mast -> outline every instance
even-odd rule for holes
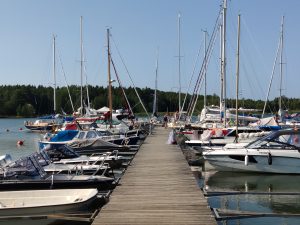
[[[224,110],[224,127],[226,127],[226,16],[227,4],[227,0],[224,0],[223,9],[223,13],[222,32],[222,56],[221,61],[222,63],[221,74],[223,82],[222,85],[223,96],[222,103],[222,109],[220,110]]]
[[[238,138],[238,123],[239,125],[238,118],[238,103],[239,93],[238,95],[239,89],[239,67],[240,49],[240,13],[238,16],[238,31],[237,44],[236,61],[236,142]]]
[[[222,119],[223,105],[223,86],[222,65],[223,64],[222,61],[223,50],[222,45],[222,38],[223,34],[222,36],[223,27],[222,29],[223,25],[221,23],[219,28],[220,36],[220,103],[219,101],[220,107],[220,117],[222,122]]]
[[[179,91],[178,89],[179,95],[179,105],[178,112],[181,112],[181,49],[180,45],[181,39],[181,16],[179,12],[178,14],[178,71],[179,87]]]
[[[265,113],[266,107],[268,100],[272,84],[275,71],[277,63],[279,57],[279,53],[281,53],[282,56],[283,38],[283,21],[284,17],[283,15],[282,20],[280,36],[277,49],[276,52],[276,54],[272,69],[271,77],[270,80],[266,97],[264,105],[262,114],[262,118],[263,118]],[[280,63],[280,67],[281,77],[282,79],[282,58],[281,56]],[[281,96],[279,99],[279,110],[281,107]],[[280,97],[281,95],[281,84],[282,82],[280,80]]]
[[[155,87],[154,98],[153,107],[153,111],[152,115],[153,117],[156,113],[157,109],[157,85],[158,69],[158,61],[159,53],[159,49],[157,49],[157,56],[156,63],[155,78]]]
[[[83,112],[83,46],[82,42],[83,44],[82,29],[82,19],[83,19],[81,15],[80,20],[80,52],[81,50],[80,64],[81,70],[80,75],[81,87],[80,91],[81,95],[80,100],[80,113],[82,116]]]
[[[283,36],[284,20],[284,16],[282,16],[281,31],[281,35],[280,44],[281,48],[280,53],[280,80],[279,97],[279,108],[280,118],[282,117],[281,113],[282,109],[282,86],[283,70]]]
[[[56,112],[56,47],[55,38],[56,38],[54,34],[53,35],[53,71],[54,87],[54,104],[53,108],[55,114]]]
[[[112,126],[112,89],[111,85],[112,81],[111,82],[110,65],[111,61],[110,48],[110,44],[109,40],[110,32],[108,28],[107,30],[107,46],[108,62],[108,91],[109,107],[110,112],[109,116],[110,126]]]
[[[206,77],[207,71],[207,48],[206,44],[207,40],[207,30],[202,31],[204,32],[204,58],[205,62],[204,75],[204,109],[207,105],[207,81]]]

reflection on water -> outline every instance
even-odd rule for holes
[[[247,211],[265,213],[275,213],[282,214],[287,213],[300,214],[300,175],[279,175],[269,174],[247,173],[219,172],[212,171],[207,172],[203,172],[202,175],[203,188],[208,192],[214,192],[218,191],[227,192],[238,191],[245,192],[249,192],[249,194],[230,195],[216,196],[208,198],[209,205],[214,208],[242,211]],[[242,225],[255,224],[270,224],[274,225],[295,224],[300,224],[300,217],[289,217],[285,218],[283,217],[262,217],[247,219],[239,219],[223,221],[219,222],[219,224],[238,224]],[[290,195],[270,195],[271,192],[277,192],[290,193]],[[255,194],[255,192],[264,193],[266,194]]]

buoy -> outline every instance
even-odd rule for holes
[[[245,156],[245,166],[248,166],[249,158],[247,154]]]
[[[272,157],[271,153],[268,153],[268,164],[271,165],[272,165]]]
[[[17,143],[18,146],[22,146],[24,143],[24,141],[22,140],[18,140]]]

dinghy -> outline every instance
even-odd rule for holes
[[[69,212],[77,212],[81,210],[86,210],[92,202],[96,200],[98,191],[95,189],[59,189],[55,190],[50,190],[8,191],[4,191],[0,192],[0,216],[17,216],[40,215],[46,215],[58,213]]]

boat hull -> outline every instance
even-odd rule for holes
[[[18,179],[2,180],[0,182],[0,190],[4,191],[5,190],[17,190],[46,189],[59,189],[80,188],[96,188],[99,190],[109,190],[114,189],[117,183],[114,179],[110,178],[104,179],[96,179],[98,178],[92,179],[80,179],[80,176],[78,176],[78,180],[74,175],[71,179],[66,179],[67,175],[61,174],[61,176],[54,175],[55,177],[52,181],[52,176],[49,176],[48,179],[32,179],[16,180]]]
[[[47,125],[43,126],[35,125],[24,125],[26,128],[32,131],[51,131],[53,129],[53,125]]]
[[[82,210],[87,210],[92,203],[96,200],[98,191],[95,189],[83,189],[81,190],[43,190],[27,191],[16,191],[4,192],[0,193],[0,216],[6,216],[13,217],[22,216],[45,215],[61,213],[72,212],[78,212]],[[76,194],[77,191],[78,193],[87,192],[87,196],[82,197],[82,196]],[[15,197],[14,195],[21,195],[23,196]],[[70,194],[70,193],[75,193],[75,196]],[[49,202],[48,198],[51,198],[51,202]]]
[[[296,157],[279,156],[271,153],[271,162],[270,157],[268,153],[264,153],[260,155],[250,154],[248,152],[248,163],[245,162],[246,155],[246,151],[245,154],[215,154],[203,153],[204,159],[208,161],[215,168],[220,171],[224,171],[247,172],[271,173],[288,174],[300,174],[300,158]]]

